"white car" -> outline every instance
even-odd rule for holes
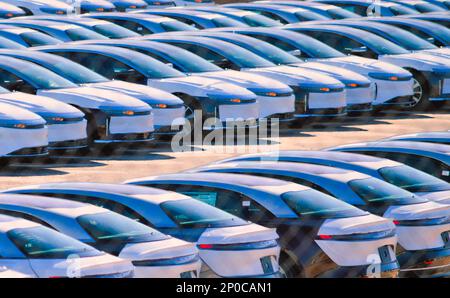
[[[99,250],[132,262],[134,266],[134,277],[141,278],[165,278],[198,277],[201,265],[197,248],[191,243],[168,236],[153,229],[119,214],[93,205],[50,197],[6,194],[8,195],[0,195],[0,213],[7,214],[14,213],[15,217],[27,219],[46,225],[62,233],[87,244]]]
[[[116,278],[120,277],[124,278],[133,276],[133,267],[130,261],[121,259],[99,251],[79,241],[37,223],[22,219],[4,215],[0,215],[0,252],[2,257],[0,260],[0,267],[6,267],[10,270],[19,272],[22,274],[40,278],[66,278],[64,277]]]
[[[34,15],[49,14],[64,15],[76,12],[75,11],[74,6],[68,4],[64,1],[50,0],[1,0],[3,2],[14,5],[24,10],[27,15]]]
[[[71,150],[84,148],[87,144],[87,122],[84,117],[84,113],[72,106],[47,97],[28,94],[20,92],[10,92],[0,86],[0,102],[10,104],[30,111],[42,117],[47,122],[48,132],[49,150]]]
[[[29,111],[10,104],[0,103],[0,143],[2,144],[0,147],[0,157],[4,157],[8,158],[15,157],[29,157],[47,155],[48,153],[48,131],[45,120],[38,115]]]
[[[36,64],[9,57],[2,56],[0,60],[0,67],[2,71],[0,77],[0,85],[11,91],[17,91],[49,97],[76,107],[85,113],[88,124],[88,140],[95,143],[144,142],[153,140],[152,132],[154,131],[152,110],[150,106],[135,98],[116,92],[90,87],[81,87]]]
[[[44,195],[55,197],[59,196],[68,200],[86,202],[120,212],[127,209],[124,215],[154,228],[165,234],[197,244],[202,262],[200,277],[280,277],[278,261],[280,252],[280,248],[276,231],[244,220],[205,203],[199,201],[188,196],[157,189],[137,186],[94,183],[51,183],[17,188],[8,190],[9,193]]]

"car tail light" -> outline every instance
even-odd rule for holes
[[[199,243],[198,248],[203,249],[212,249],[213,247],[213,245],[211,244],[200,244]]]
[[[450,223],[450,216],[443,216],[445,217],[433,218],[429,219],[409,220],[397,220],[393,223],[399,226],[424,226],[441,225]]]
[[[332,239],[332,236],[330,235],[318,235],[319,239],[324,240],[328,240]]]

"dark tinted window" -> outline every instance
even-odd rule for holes
[[[107,20],[125,28],[141,35],[146,35],[154,33],[152,32],[147,28],[137,22],[132,21],[128,20]]]

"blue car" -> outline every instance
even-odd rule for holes
[[[83,13],[81,14],[92,12],[111,12],[116,11],[116,7],[110,1],[104,0],[81,0],[79,4],[79,13]]]
[[[450,10],[450,1],[446,0],[425,0],[425,1],[435,5],[443,8],[447,10]]]
[[[18,7],[14,5],[2,2],[0,4],[0,18],[8,19],[9,18],[25,16],[26,15],[25,11]]]
[[[190,9],[207,13],[212,13],[222,15],[228,17],[246,24],[252,27],[272,27],[281,26],[282,23],[267,17],[260,14],[249,11],[220,6],[191,6],[183,8],[185,10]]]
[[[8,193],[41,195],[96,205],[124,215],[140,223],[151,227],[165,234],[193,243],[197,246],[202,263],[200,277],[281,277],[278,264],[280,249],[278,242],[278,236],[274,230],[246,221],[212,206],[184,195],[157,189],[127,185],[104,184],[94,183],[54,183],[7,190]],[[395,240],[389,237],[388,244],[395,244]],[[391,228],[387,223],[379,225]],[[185,273],[182,277],[192,277]],[[159,262],[164,265],[164,259]]]
[[[245,10],[257,13],[277,21],[281,22],[282,24],[286,24],[302,22],[311,21],[328,20],[329,18],[321,14],[303,8],[297,7],[290,7],[279,5],[270,5],[258,3],[234,3],[232,4],[227,4],[222,6],[238,9]]]
[[[175,31],[187,31],[196,30],[195,28],[177,20],[171,18],[155,16],[143,14],[117,13],[109,13],[107,14],[91,14],[83,15],[82,17],[90,18],[107,21],[113,23],[140,35],[147,35],[157,33]]]
[[[386,39],[369,32],[345,26],[318,24],[308,24],[298,26],[290,25],[284,28],[305,34],[317,39],[342,52],[368,58],[376,59],[402,67],[412,73],[414,81],[413,86],[413,95],[410,107],[421,109],[428,108],[441,105],[450,98],[450,59],[422,52],[411,52]]]
[[[295,107],[294,117],[299,118],[322,117],[338,117],[346,114],[346,104],[345,85],[331,76],[325,75],[316,71],[287,66],[279,66],[241,47],[225,41],[203,37],[194,36],[190,36],[186,34],[161,34],[145,37],[145,39],[168,43],[185,49],[213,63],[222,68],[227,69],[237,70],[254,74],[259,74],[279,81],[290,86],[294,93],[296,102]]]
[[[438,24],[446,27],[450,29],[450,16],[447,14],[419,14],[421,15],[416,15],[404,16],[408,19],[413,18],[411,19],[416,19],[423,20]]]
[[[147,3],[143,0],[107,0],[110,2],[116,7],[117,11],[121,12],[125,12],[132,11],[139,9],[144,9],[148,7]]]
[[[400,162],[432,175],[448,182],[450,182],[450,146],[423,142],[401,141],[380,141],[376,142],[370,142],[344,145],[326,149],[333,151],[339,151],[365,154],[378,157],[390,159]]]
[[[443,12],[448,11],[448,9],[446,9],[434,4],[427,1],[415,0],[402,1],[394,0],[388,0],[386,1],[402,5],[409,8],[414,9],[420,12],[420,13],[424,13]]]
[[[374,18],[368,19],[371,21],[383,23],[391,25],[410,32],[414,34],[439,47],[450,47],[450,30],[444,26],[437,23],[419,19],[405,18]]]
[[[355,18],[360,17],[359,15],[351,12],[340,7],[328,4],[316,2],[302,1],[292,1],[274,0],[276,1],[268,0],[261,1],[254,1],[257,3],[265,4],[263,3],[281,5],[286,6],[303,8],[319,14],[324,16],[330,19],[336,19]]]
[[[96,32],[107,37],[113,39],[126,38],[137,37],[141,35],[111,22],[93,18],[69,17],[62,17],[47,15],[43,15],[41,16],[36,16],[30,17],[30,19],[39,20],[44,20],[63,23],[76,25]]]
[[[194,27],[198,29],[206,29],[220,27],[247,27],[248,25],[242,22],[226,16],[219,14],[209,12],[197,11],[190,9],[151,9],[153,10],[138,11],[135,13],[154,15],[166,17],[177,20],[190,26]]]
[[[384,1],[378,1],[376,2],[360,0],[315,0],[321,3],[325,3],[337,6],[364,17],[369,16],[391,16],[406,15],[421,14],[418,10],[398,4],[390,2]]]
[[[32,29],[42,32],[62,41],[65,42],[93,39],[109,39],[105,36],[88,29],[75,25],[49,21],[28,19],[14,19],[4,21],[3,20],[2,24],[15,26]]]
[[[450,230],[450,205],[443,205],[423,198],[376,178],[354,171],[325,166],[301,163],[283,162],[250,162],[232,162],[221,164],[214,164],[196,169],[192,171],[205,172],[229,173],[253,175],[279,179],[305,185],[335,197],[345,202],[372,213],[394,221],[399,241],[396,253],[400,264],[400,276],[404,277],[413,276],[429,277],[433,276],[450,275],[450,249],[448,242],[447,234]],[[428,259],[434,259],[436,263],[427,264]]]
[[[187,195],[243,218],[277,230],[282,248],[280,259],[281,268],[288,277],[362,277],[367,275],[368,255],[374,254],[382,258],[380,274],[384,277],[395,277],[398,272],[398,265],[395,256],[395,245],[392,238],[395,234],[391,222],[370,214],[318,191],[297,184],[274,179],[243,175],[216,173],[185,173],[142,178],[129,181],[128,183],[170,190]],[[348,221],[354,223],[351,227],[347,225]]]
[[[61,44],[62,42],[61,40],[57,39],[39,31],[32,29],[3,24],[0,24],[0,37],[5,38],[11,41],[19,44],[24,47],[29,47],[47,45],[52,45]]]
[[[360,172],[365,174],[385,181],[403,189],[436,202],[450,204],[450,184],[442,180],[411,167],[392,160],[375,157],[367,155],[351,153],[331,151],[279,151],[272,152],[243,155],[217,162],[221,164],[229,162],[252,161],[274,161],[304,163],[321,165],[350,170]],[[449,138],[450,133],[446,133]],[[413,140],[414,135],[410,137]]]
[[[344,69],[364,76],[370,80],[376,86],[376,92],[372,106],[379,110],[386,108],[396,108],[403,107],[411,102],[412,92],[412,75],[402,68],[383,62],[350,55],[345,55],[329,46],[315,39],[303,34],[275,28],[224,28],[219,31],[228,31],[252,37],[271,44],[306,62],[303,66],[327,72],[333,69]],[[358,95],[359,88],[353,89],[347,87],[347,96]]]

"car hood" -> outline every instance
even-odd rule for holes
[[[45,124],[45,120],[38,115],[32,112],[27,110],[10,104],[4,103],[0,103],[0,123],[10,123],[25,122],[29,124]]]
[[[450,72],[450,59],[444,57],[440,57],[435,55],[428,54],[424,52],[415,52],[411,53],[396,55],[386,55],[378,57],[380,60],[400,66],[405,67],[413,67],[419,70],[428,71],[432,71],[438,68],[442,68],[446,69]]]
[[[370,84],[370,80],[364,76],[353,71],[348,70],[344,68],[335,66],[329,65],[325,63],[313,62],[308,62],[304,63],[299,63],[294,65],[298,67],[304,69],[308,69],[317,71],[321,72],[331,76],[345,83],[355,83],[361,85]]]
[[[120,258],[134,260],[151,260],[173,258],[177,257],[186,256],[199,253],[197,249],[193,243],[186,242],[175,238],[171,238],[159,241],[137,243],[132,243],[128,244],[124,247],[119,255]]]
[[[442,204],[449,204],[450,206],[450,190],[447,190],[445,191],[430,192],[424,193],[415,193],[418,195],[431,201],[436,202]]]
[[[325,86],[333,88],[344,88],[345,86],[338,80],[314,70],[305,69],[301,69],[297,67],[283,66],[276,66],[275,67],[259,68],[253,70],[255,71],[267,75],[275,79],[278,79],[291,85],[300,85],[300,87],[314,87],[318,86],[322,87]]]
[[[231,70],[227,70],[225,71],[207,72],[199,74],[199,75],[208,77],[216,79],[222,79],[245,88],[251,88],[268,89],[276,91],[283,93],[287,91],[291,91],[288,85],[282,83],[276,80],[271,79],[260,75],[250,73]]]
[[[428,202],[424,203],[407,205],[399,205],[391,206],[385,211],[384,217],[385,217],[397,220],[415,220],[430,219],[442,217],[446,216],[450,216],[450,205],[446,205],[433,202]]]
[[[395,228],[395,226],[391,220],[378,216],[372,214],[368,214],[368,215],[353,217],[331,219],[327,219],[319,229],[319,234],[328,235],[344,235],[359,234],[377,232],[391,230]]]
[[[38,90],[38,94],[51,97],[55,99],[82,107],[93,108],[95,109],[100,108],[126,108],[135,110],[150,109],[148,105],[137,99],[122,93],[97,88],[87,87],[80,87],[78,88],[57,89],[45,90]]]
[[[248,224],[250,225],[235,226],[231,227],[215,228],[207,228],[198,239],[198,243],[207,244],[229,244],[244,243],[262,241],[274,240],[279,239],[275,229],[271,229],[255,224]]]
[[[157,85],[162,86],[166,85],[170,88],[176,87],[179,92],[185,91],[185,87],[193,91],[198,94],[200,94],[195,96],[208,96],[208,94],[219,95],[227,95],[241,98],[242,99],[255,99],[256,97],[253,93],[244,88],[234,84],[228,83],[218,79],[208,78],[201,76],[187,76],[181,77],[162,79],[157,81]],[[152,84],[152,79],[148,81]]]
[[[160,104],[175,105],[183,104],[182,100],[176,96],[168,92],[155,88],[148,86],[126,82],[125,81],[113,80],[113,81],[98,83],[87,84],[86,86],[119,92],[138,99],[141,100],[150,105],[156,104]]]
[[[408,76],[409,72],[400,67],[396,66],[392,64],[380,61],[374,59],[370,59],[356,56],[344,56],[346,57],[341,57],[326,59],[318,59],[318,61],[325,64],[328,62],[332,63],[336,66],[343,66],[347,65],[352,66],[360,70],[365,70],[366,73],[371,72],[379,72],[393,74],[404,74]]]
[[[0,94],[0,102],[9,103],[28,110],[39,115],[44,118],[47,117],[56,116],[66,118],[75,118],[84,117],[84,115],[81,111],[70,105],[53,99],[48,97],[40,96],[33,95],[20,92],[14,92],[8,93]]]

